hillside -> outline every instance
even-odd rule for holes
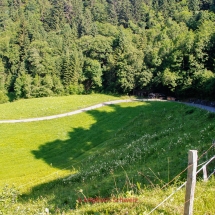
[[[80,1],[74,0],[18,0],[1,0],[0,5],[0,103],[21,98],[36,98],[57,95],[84,94],[94,92],[126,93],[140,95],[150,92],[160,92],[175,95],[179,97],[197,97],[203,99],[212,99],[214,95],[215,83],[214,74],[215,14],[215,2],[208,0],[185,0],[181,1],[175,0],[168,1],[160,0],[87,0]]]
[[[9,186],[2,196],[8,195],[7,200],[2,209],[7,214],[36,214],[44,212],[47,207],[52,214],[93,214],[97,212],[104,214],[125,214],[125,209],[130,214],[136,214],[148,212],[152,209],[174,190],[177,186],[183,183],[186,177],[187,157],[188,150],[196,149],[201,157],[199,163],[204,162],[214,154],[214,150],[211,145],[215,135],[214,123],[215,114],[179,103],[171,102],[148,102],[125,103],[107,106],[65,118],[49,121],[7,125],[0,125],[1,131],[1,172],[1,184],[5,181]],[[209,182],[203,186],[200,181],[196,191],[201,198],[196,198],[194,209],[199,214],[214,214],[214,179]],[[154,214],[181,214],[183,210],[184,192],[182,189],[174,198]],[[132,205],[128,202],[124,204],[112,203],[84,204],[84,198],[138,198],[139,204]],[[18,188],[22,194],[16,203],[16,192]],[[164,189],[160,188],[167,184],[169,185]],[[208,170],[212,172],[213,164]],[[16,187],[11,188],[12,182]],[[198,179],[201,180],[201,174]]]

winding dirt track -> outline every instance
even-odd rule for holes
[[[24,119],[10,120],[0,120],[0,124],[7,123],[18,123],[31,122],[47,120],[55,119],[69,116],[77,114],[83,112],[98,108],[99,108],[103,106],[114,104],[126,102],[130,102],[135,100],[117,100],[115,101],[106,102],[95,105],[85,108],[69,112],[61,114],[54,115],[50,116],[41,117],[33,118]]]
[[[215,112],[215,107],[212,107],[199,104],[189,103],[184,103],[184,104],[192,106],[206,110],[210,112]]]
[[[0,124],[11,123],[16,123],[33,122],[37,121],[50,120],[60,118],[77,114],[83,112],[99,108],[103,106],[120,103],[126,102],[141,101],[159,101],[156,99],[131,99],[127,100],[119,100],[107,102],[102,103],[85,108],[77,110],[70,112],[65,113],[56,115],[41,117],[24,119],[10,120],[0,120]],[[213,107],[206,106],[197,104],[188,103],[184,103],[184,104],[197,107],[203,109],[204,109],[210,112],[215,112],[215,108]],[[159,100],[162,101],[166,101],[164,100]]]

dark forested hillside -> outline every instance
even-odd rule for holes
[[[79,94],[94,91],[100,92],[131,93],[138,91],[150,92],[155,91],[180,96],[209,98],[214,96],[215,88],[215,0],[110,0],[0,0],[0,102],[5,102],[11,94],[15,99],[67,94]]]

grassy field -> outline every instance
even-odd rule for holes
[[[53,120],[20,124],[0,125],[1,138],[0,143],[0,162],[1,166],[0,173],[0,184],[3,188],[7,184],[3,197],[8,196],[7,204],[2,207],[6,214],[38,214],[44,212],[47,207],[52,214],[97,214],[134,214],[146,214],[178,186],[185,181],[186,175],[183,171],[187,166],[187,158],[188,150],[197,149],[200,156],[210,147],[215,135],[215,114],[174,102],[133,102],[107,106],[69,117]],[[203,185],[200,181],[197,191],[202,198],[197,197],[195,208],[196,214],[214,214],[214,179]],[[153,214],[183,214],[184,189],[182,190]],[[92,204],[83,202],[85,198],[116,198],[137,198],[139,203],[116,203],[112,202]],[[203,162],[214,154],[214,149],[212,148],[200,158],[199,163]],[[18,203],[14,200],[17,188],[22,194],[18,199]],[[169,181],[173,181],[164,189],[160,189]],[[10,186],[14,184],[15,190]],[[209,165],[209,169],[214,167]],[[201,180],[201,174],[198,179]]]
[[[123,97],[101,94],[92,94],[90,95],[77,95],[57,97],[38,98],[32,99],[25,99],[15,101],[11,103],[0,104],[0,120],[16,119],[20,119],[38,117],[47,116],[64,113],[79,109],[93,105],[103,102],[108,101],[118,100],[127,97]]]

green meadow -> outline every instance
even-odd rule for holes
[[[197,149],[200,157],[199,163],[206,161],[214,154],[214,149],[211,145],[215,135],[215,114],[176,102],[146,101],[148,102],[131,102],[108,106],[67,117],[46,121],[11,124],[0,124],[0,185],[3,191],[0,195],[0,199],[3,199],[0,209],[4,214],[43,214],[48,209],[51,214],[147,214],[158,204],[186,180],[187,155],[190,149]],[[213,178],[207,183],[201,182],[203,174],[199,174],[194,210],[198,214],[214,214],[214,192],[215,182]],[[183,214],[184,190],[183,188],[168,201],[152,214]],[[78,109],[82,100],[91,101],[84,105],[88,106],[99,103],[99,99],[87,99],[87,96],[78,96],[70,99],[72,109]],[[25,115],[20,114],[21,108],[27,100],[22,100],[20,108],[17,101],[18,116],[13,113],[11,118],[43,116],[39,105],[35,116],[26,106]],[[111,200],[105,203],[97,202],[93,203],[84,201],[90,199],[102,198]],[[113,199],[137,199],[137,202],[114,202]],[[56,104],[56,110],[48,113],[61,113],[60,99]],[[44,108],[45,99],[41,99],[41,108]],[[214,164],[208,166],[209,171],[213,170]],[[105,96],[101,96],[100,102],[105,101]],[[69,111],[67,104],[63,111]],[[111,97],[106,97],[106,101],[111,100]],[[55,106],[50,102],[50,108]],[[45,108],[49,109],[49,102]],[[10,118],[8,112],[6,119]],[[1,106],[3,112],[5,106]]]
[[[47,116],[64,113],[83,108],[103,102],[117,100],[121,99],[126,97],[101,94],[92,94],[90,95],[77,95],[57,97],[38,98],[30,99],[22,99],[9,103],[5,103],[0,105],[0,120],[16,119],[20,119],[38,117]]]

